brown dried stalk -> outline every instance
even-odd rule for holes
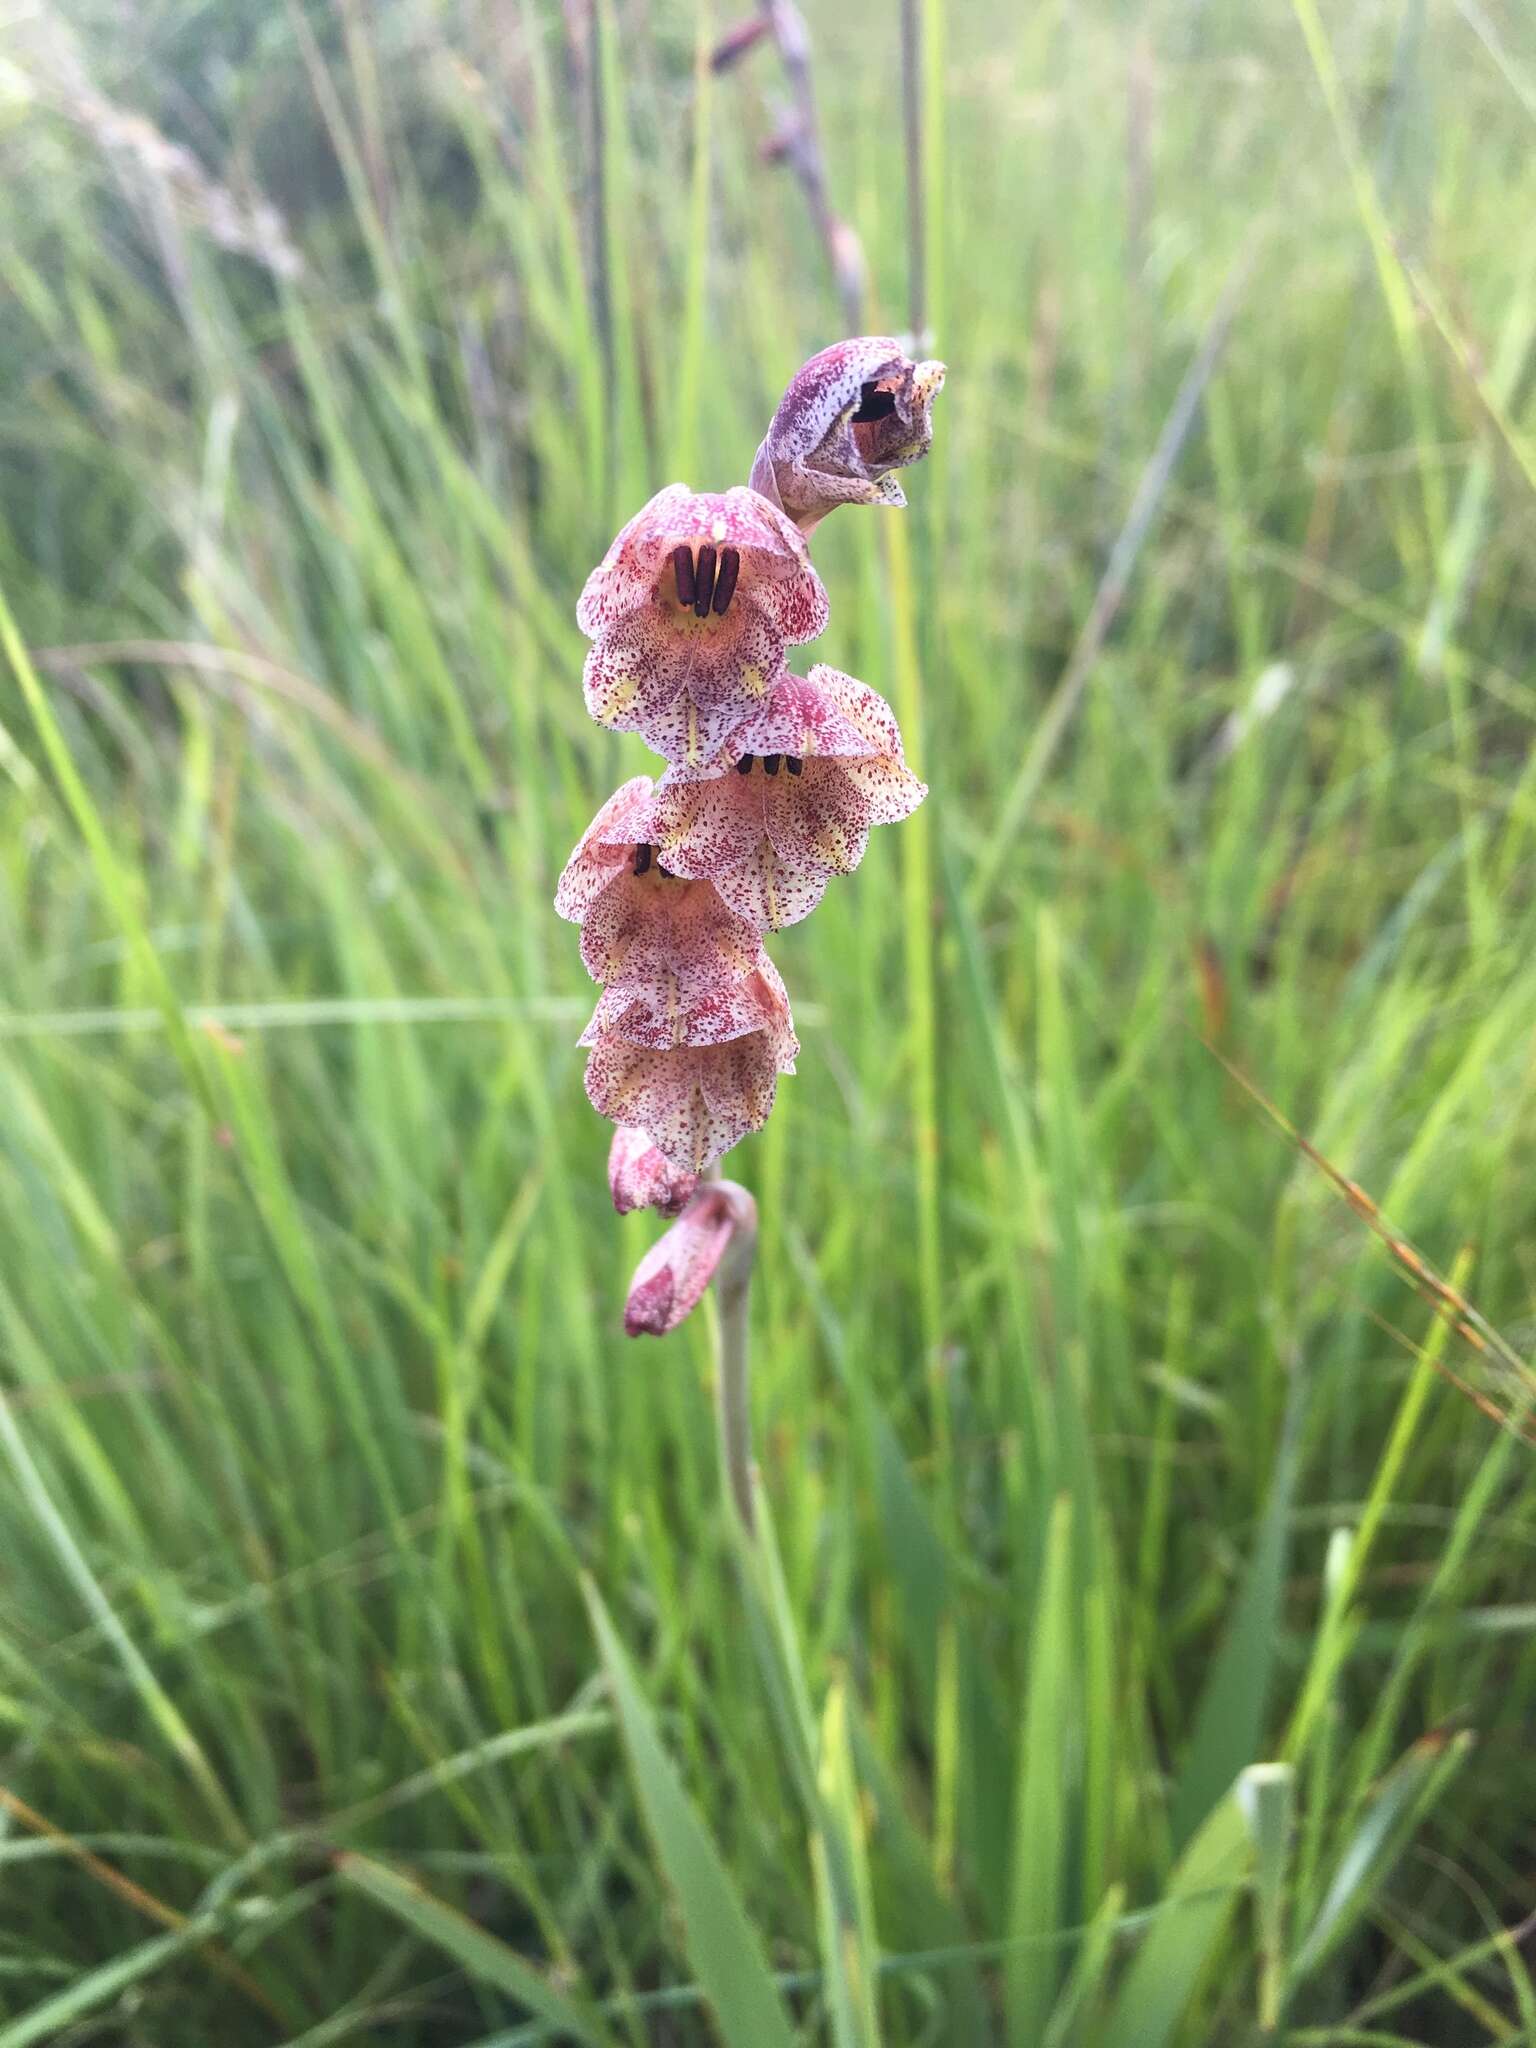
[[[763,151],[766,162],[786,164],[802,188],[840,298],[845,329],[851,333],[862,332],[866,274],[862,244],[855,230],[831,206],[814,91],[811,42],[805,19],[793,0],[762,0],[758,16],[737,25],[718,41],[710,61],[717,74],[732,68],[760,42],[771,39],[776,46],[791,93],[791,106]]]

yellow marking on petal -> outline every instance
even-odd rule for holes
[[[728,528],[725,522],[717,519],[711,526],[711,541],[718,545],[726,539]]]
[[[749,696],[760,697],[765,693],[767,686],[767,678],[763,669],[757,664],[748,664],[742,669],[740,679],[743,688]]]
[[[816,735],[811,727],[805,725],[803,729],[797,752],[801,758],[816,753]]]
[[[841,860],[844,841],[841,826],[835,821],[824,825],[813,837],[813,844],[819,856],[833,864]]]
[[[773,857],[769,855],[764,858],[763,869],[763,878],[765,895],[769,911],[770,926],[775,929],[779,928],[779,907],[776,892],[773,885]]]
[[[633,701],[640,687],[640,678],[632,675],[621,678],[614,688],[608,703],[605,716],[612,717],[622,715]]]
[[[686,757],[689,765],[697,765],[701,757],[701,749],[699,741],[697,709],[691,698],[688,705]]]

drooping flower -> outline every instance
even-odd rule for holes
[[[701,775],[670,769],[656,790],[647,822],[658,856],[674,874],[709,880],[728,907],[763,932],[796,923],[816,907],[831,876],[856,869],[873,825],[900,821],[921,803],[927,788],[906,766],[899,726],[886,701],[876,691],[836,669],[817,664],[804,679],[783,671],[762,706],[731,731],[718,759]]]
[[[584,669],[585,702],[596,721],[615,730],[634,730],[669,761],[699,765],[714,753],[725,733],[766,692],[782,665],[785,645],[813,639],[826,627],[828,600],[796,525],[754,491],[738,486],[723,493],[698,493],[675,483],[662,491],[624,528],[585,585],[577,610],[578,625],[594,642]]]
[[[750,485],[808,533],[829,512],[842,503],[906,504],[905,495],[892,472],[921,458],[931,445],[931,407],[944,382],[945,366],[936,361],[913,362],[890,337],[862,337],[836,343],[809,359],[791,380],[753,464]]]
[[[620,1214],[651,1207],[666,1216],[675,1217],[684,1209],[698,1184],[696,1174],[676,1171],[641,1128],[620,1125],[615,1131],[609,1153],[608,1178],[614,1209]]]
[[[697,1304],[732,1239],[742,1230],[755,1230],[755,1205],[746,1190],[729,1181],[702,1185],[685,1210],[642,1259],[633,1276],[625,1310],[624,1325],[628,1336],[662,1335],[676,1328]]]
[[[712,1041],[687,1044],[650,1044],[631,1034],[649,1029],[648,1018],[634,1019],[606,993],[580,1042],[590,1048],[585,1078],[588,1097],[602,1116],[644,1130],[668,1162],[679,1171],[698,1173],[746,1135],[762,1127],[771,1111],[778,1073],[792,1073],[798,1048],[784,985],[766,955],[760,954],[757,967],[736,987],[737,1008],[729,1029]]]
[[[572,855],[557,885],[556,908],[581,927],[581,957],[593,979],[605,984],[593,1027],[604,1031],[620,1022],[633,1041],[657,1047],[683,1043],[710,1044],[750,1027],[739,1020],[757,1013],[741,984],[762,962],[757,926],[731,910],[708,881],[676,876],[655,857],[651,824],[651,781],[644,776],[631,779],[605,804]]]

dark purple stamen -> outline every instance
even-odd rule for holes
[[[741,756],[736,765],[738,773],[744,775],[750,774],[754,758],[752,754],[748,753]]]
[[[740,557],[737,549],[728,547],[721,550],[717,580],[712,599],[714,613],[721,616],[727,611],[737,583],[740,567]]]
[[[780,754],[770,754],[763,757],[764,774],[770,776],[775,776],[779,769],[781,758]]]
[[[803,764],[801,757],[787,756],[785,758],[785,764],[790,774],[794,776],[801,775]]]
[[[651,866],[654,848],[649,844],[640,844],[636,848],[633,866],[633,874],[638,877],[644,875]]]
[[[708,615],[714,592],[716,576],[716,550],[712,544],[705,543],[700,549],[696,564],[696,589],[693,601],[693,608],[697,617],[704,618]]]
[[[694,563],[691,549],[684,544],[674,549],[672,557],[676,578],[678,602],[685,607],[694,606],[696,594]]]

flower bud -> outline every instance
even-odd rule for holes
[[[740,1229],[750,1233],[755,1228],[755,1206],[745,1190],[728,1181],[703,1184],[681,1215],[638,1264],[625,1307],[624,1327],[628,1336],[663,1335],[676,1328],[696,1306],[734,1236]]]
[[[679,1216],[697,1187],[697,1175],[672,1166],[643,1129],[621,1125],[616,1129],[609,1154],[608,1169],[609,1186],[616,1211],[621,1214],[650,1207],[669,1217]]]

